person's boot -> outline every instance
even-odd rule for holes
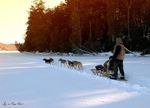
[[[125,78],[126,77],[122,76],[118,79],[125,80]]]
[[[117,77],[113,75],[108,78],[112,79],[117,80]]]

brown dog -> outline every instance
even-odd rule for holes
[[[67,64],[68,68],[74,68],[74,65],[72,61],[68,60],[67,59],[68,66]]]
[[[82,70],[83,68],[83,66],[81,62],[79,61],[73,61],[73,64],[76,69]]]
[[[69,61],[68,59],[68,67],[71,68],[82,70],[83,68],[83,66],[81,62],[77,61]]]

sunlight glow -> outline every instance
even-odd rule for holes
[[[134,92],[121,92],[117,90],[113,89],[114,90],[104,90],[94,91],[81,93],[81,92],[76,95],[69,97],[74,101],[68,102],[77,107],[84,107],[82,108],[90,107],[94,107],[108,104],[116,102],[120,102],[127,99],[132,98],[138,95],[138,93]]]
[[[26,24],[28,16],[28,12],[32,3],[33,0],[0,0],[0,32],[0,42],[5,43],[14,43],[15,41],[24,42],[25,33],[27,25]],[[46,7],[52,8],[52,7],[56,6],[65,0],[43,0],[45,3]]]
[[[65,0],[43,0],[45,3],[46,7],[51,8],[52,8],[58,5],[62,2],[65,2]]]

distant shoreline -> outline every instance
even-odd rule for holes
[[[16,44],[8,44],[0,43],[0,51],[17,51],[17,49],[15,45]]]

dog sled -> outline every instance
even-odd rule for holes
[[[109,60],[105,61],[103,65],[98,65],[94,67],[96,68],[92,69],[90,70],[92,71],[94,75],[100,76],[111,77],[109,76],[113,74],[113,62],[110,58]]]
[[[96,68],[92,69],[91,70],[93,74],[101,77],[105,77],[111,79],[110,77],[113,75],[114,65],[114,63],[111,57],[110,56],[109,60],[105,61],[103,65],[98,65],[94,67]],[[116,79],[122,81],[120,80],[124,81],[128,81],[125,79]]]

